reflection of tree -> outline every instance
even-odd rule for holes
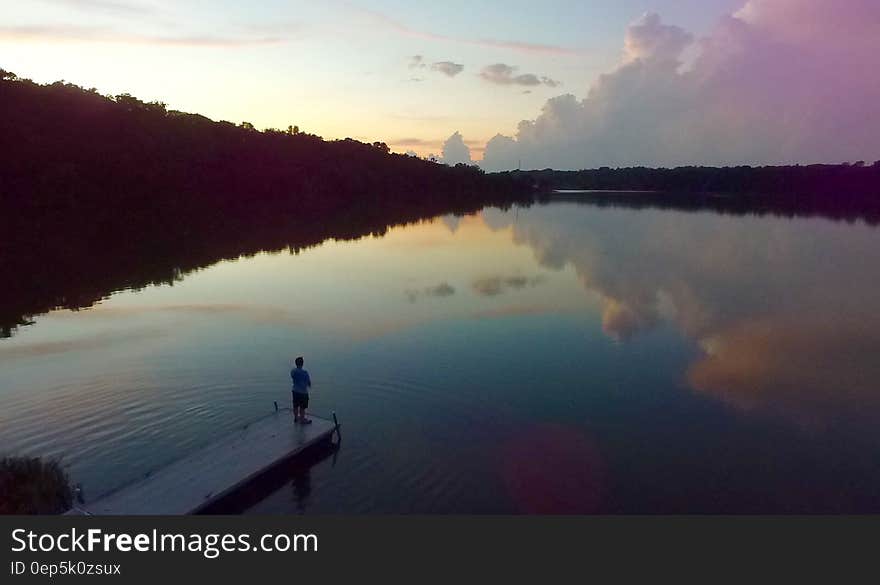
[[[542,195],[544,198],[559,201],[567,200],[590,203],[600,207],[613,207],[639,209],[670,209],[686,211],[712,211],[723,214],[736,215],[773,215],[783,217],[822,217],[830,219],[850,221],[861,219],[872,225],[880,224],[880,196],[870,192],[847,191],[843,187],[840,193],[833,197],[822,194],[764,194],[744,193],[728,196],[709,193],[622,192],[602,192]],[[878,172],[878,184],[876,193],[880,194],[880,172]]]
[[[45,221],[35,230],[29,222],[0,217],[5,245],[0,250],[0,271],[17,277],[8,279],[0,289],[0,336],[9,337],[17,326],[28,324],[31,316],[56,308],[86,308],[118,289],[137,289],[156,284],[169,284],[182,279],[191,272],[225,259],[233,259],[263,251],[296,253],[319,244],[327,239],[350,240],[373,234],[382,235],[392,226],[428,219],[445,212],[476,212],[482,205],[492,203],[493,198],[487,197],[471,202],[445,202],[441,199],[412,204],[408,207],[378,204],[368,209],[354,204],[328,216],[314,214],[282,215],[260,219],[242,215],[225,215],[194,220],[190,224],[169,229],[160,220],[117,224],[107,217],[96,218],[95,225],[80,217],[65,223],[62,218]],[[503,197],[494,202],[503,206],[510,205]]]
[[[0,71],[0,153],[0,229],[4,243],[0,250],[0,271],[8,277],[0,289],[0,335],[8,336],[16,326],[28,322],[28,317],[57,307],[84,308],[115,290],[176,281],[188,272],[221,260],[265,250],[298,250],[331,238],[348,239],[385,231],[390,226],[450,212],[474,212],[486,203],[511,201],[530,189],[519,179],[489,176],[474,168],[449,168],[406,156],[390,154],[386,143],[365,144],[355,140],[327,141],[298,129],[257,131],[250,123],[214,122],[202,116],[167,110],[162,102],[146,103],[125,93],[112,98],[68,84],[39,85]]]

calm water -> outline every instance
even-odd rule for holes
[[[90,500],[168,462],[289,401],[289,361],[302,353],[314,382],[312,405],[316,415],[337,410],[345,428],[341,450],[289,478],[249,511],[254,513],[515,512],[880,512],[880,230],[855,222],[604,208],[566,201],[504,211],[490,208],[463,218],[447,216],[352,242],[329,242],[298,254],[264,254],[205,267],[174,284],[116,293],[89,310],[47,313],[0,343],[0,450],[8,453],[61,456]]]

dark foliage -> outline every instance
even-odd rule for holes
[[[541,171],[487,174],[467,165],[449,167],[389,152],[385,143],[367,144],[352,140],[326,141],[291,124],[286,130],[258,131],[249,123],[215,122],[198,115],[167,110],[163,103],[145,103],[129,95],[107,97],[66,83],[39,85],[0,69],[0,234],[0,272],[6,277],[0,289],[0,337],[7,336],[33,316],[57,308],[84,309],[117,290],[174,282],[192,271],[223,260],[264,251],[300,250],[331,238],[352,239],[444,213],[467,213],[489,204],[503,205],[530,200],[534,189],[643,189],[672,192],[621,197],[595,195],[592,202],[601,204],[710,209],[734,213],[814,214],[849,219],[860,217],[876,222],[880,217],[877,190],[880,165],[738,168],[606,169],[573,172]],[[724,198],[703,192],[736,194]]]
[[[226,213],[256,215],[286,213],[325,215],[355,202],[364,207],[375,204],[403,205],[435,195],[456,199],[480,193],[508,191],[516,186],[512,177],[490,177],[474,166],[447,167],[403,155],[390,154],[385,143],[366,144],[351,139],[328,141],[295,128],[257,132],[250,123],[215,122],[199,115],[166,110],[164,103],[146,103],[126,94],[110,97],[60,82],[44,86],[4,74],[0,84],[0,149],[4,154],[0,170],[3,208],[41,218],[71,214],[113,217],[118,222],[152,219],[175,223]]]
[[[774,195],[779,194],[809,195],[822,194],[834,196],[842,193],[880,196],[880,160],[869,166],[862,161],[852,164],[826,165],[766,166],[649,168],[645,167],[615,168],[602,167],[598,169],[574,171],[556,171],[550,169],[522,172],[544,188],[563,189],[619,190],[646,190],[676,192]]]
[[[354,140],[326,141],[290,125],[287,131],[255,131],[252,125],[215,122],[201,116],[166,110],[162,103],[145,103],[128,95],[108,97],[67,84],[39,85],[0,71],[0,187],[1,273],[8,276],[0,290],[0,336],[8,336],[31,316],[56,308],[85,308],[116,290],[173,282],[187,273],[221,260],[264,251],[297,250],[330,238],[347,239],[385,231],[390,226],[453,211],[474,211],[489,203],[508,203],[532,191],[527,179],[487,175],[475,167],[460,165],[452,168],[406,156],[390,154],[385,143],[365,144]]]
[[[808,198],[781,195],[771,196],[755,194],[733,194],[637,191],[592,191],[585,193],[545,192],[538,196],[539,201],[568,201],[605,207],[641,209],[648,208],[694,212],[699,211],[709,211],[722,214],[741,216],[745,215],[752,216],[770,215],[787,218],[804,217],[817,217],[848,222],[863,221],[870,225],[880,224],[880,206],[856,205],[851,200],[831,206],[824,197]]]
[[[6,457],[0,460],[0,514],[57,514],[65,512],[72,506],[73,492],[67,475],[58,461],[24,457]]]
[[[818,215],[843,219],[862,218],[875,223],[880,219],[880,160],[869,166],[860,161],[853,164],[831,165],[740,167],[686,167],[657,169],[642,167],[564,171],[545,170],[506,173],[513,177],[527,177],[541,191],[569,189],[621,191],[653,191],[625,198],[595,195],[596,201],[625,205],[645,205],[674,206],[691,209],[713,209],[730,212],[767,212],[788,215]]]

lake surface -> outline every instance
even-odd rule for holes
[[[339,451],[293,473],[248,513],[761,512],[880,512],[880,229],[858,222],[590,206],[568,195],[565,200],[509,209],[488,208],[467,217],[443,216],[352,241],[329,241],[298,253],[262,253],[205,267],[170,284],[116,292],[90,309],[52,311],[0,341],[0,452],[61,457],[92,500],[271,411],[273,401],[288,405],[291,360],[302,354],[313,379],[312,412],[339,412],[344,438]]]

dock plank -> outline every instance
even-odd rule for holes
[[[79,506],[78,512],[96,515],[177,515],[194,513],[206,505],[246,484],[260,474],[311,445],[330,437],[336,427],[333,421],[311,416],[313,423],[308,425],[294,424],[290,410],[285,409],[257,421],[155,472],[144,479],[110,494],[94,502]]]

